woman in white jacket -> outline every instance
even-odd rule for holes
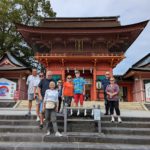
[[[63,136],[58,132],[57,119],[56,114],[58,110],[58,90],[54,88],[56,87],[54,80],[53,82],[52,80],[49,84],[49,88],[50,89],[46,90],[44,100],[43,110],[45,110],[46,124],[47,134],[45,135],[50,135],[50,121],[52,122],[54,131],[55,132],[55,136]]]

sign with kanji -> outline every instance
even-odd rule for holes
[[[14,99],[14,93],[16,90],[16,83],[7,79],[3,78],[0,78],[0,99]]]

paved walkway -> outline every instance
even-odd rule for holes
[[[143,103],[135,102],[120,102],[121,116],[138,117],[150,117],[150,111],[147,109],[146,108]],[[27,106],[28,108],[28,101],[26,100],[22,100],[18,101],[16,105],[15,104],[14,108],[0,108],[0,115],[25,115],[27,113],[28,109]],[[102,101],[85,101],[84,103],[84,107],[91,107],[89,108],[93,107],[93,105],[97,106],[100,105],[101,107],[101,111],[103,115],[104,111],[104,102]],[[33,115],[37,114],[35,112],[35,107],[36,105],[34,100],[33,103],[33,108],[32,113]]]
[[[122,109],[121,112],[121,116],[130,117],[144,117],[144,118],[146,117],[150,117],[150,111],[138,110],[130,110]],[[8,108],[0,108],[0,115],[25,115],[27,113],[27,109],[22,109]],[[35,110],[36,109],[32,110],[32,114],[35,115],[36,113],[35,114]],[[104,109],[101,109],[101,112],[104,113]]]

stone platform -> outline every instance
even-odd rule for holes
[[[121,109],[128,110],[138,110],[142,111],[149,110],[145,107],[144,103],[138,102],[120,102],[120,109],[123,110]],[[96,106],[100,105],[103,110],[104,108],[104,102],[102,101],[85,101],[83,107],[93,107],[93,105],[97,105]],[[26,100],[19,100],[16,105],[15,108],[26,109],[27,109],[28,105],[28,101]],[[36,104],[34,100],[33,102],[33,107],[34,109]]]

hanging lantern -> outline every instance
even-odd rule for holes
[[[84,68],[83,66],[83,68],[83,75],[85,71]]]
[[[69,74],[69,67],[67,67],[67,71]]]
[[[90,72],[92,75],[92,68],[90,68]]]

